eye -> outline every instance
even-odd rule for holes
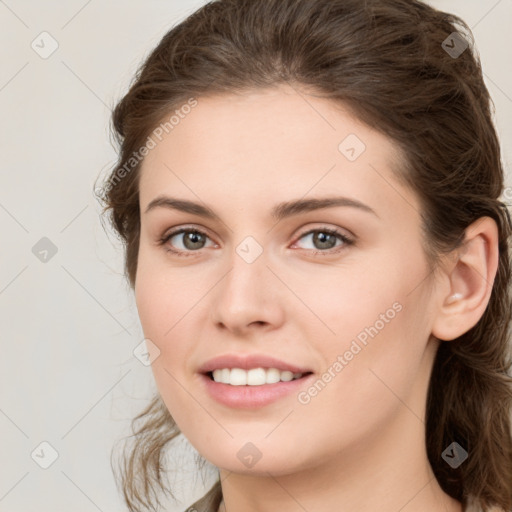
[[[335,229],[324,227],[321,228],[313,229],[301,235],[298,240],[309,238],[310,241],[313,245],[313,254],[325,253],[330,254],[336,253],[344,247],[352,245],[355,241]],[[342,246],[340,249],[332,251],[333,248]],[[342,242],[337,247],[336,244],[338,241]]]
[[[159,245],[166,246],[167,251],[181,257],[193,256],[193,253],[205,248],[206,241],[210,239],[207,234],[200,230],[195,228],[188,228],[184,227],[166,234],[158,241]],[[313,254],[335,254],[345,247],[356,243],[352,239],[335,229],[324,227],[308,231],[300,236],[298,240],[305,239],[310,236],[310,240],[314,245],[313,249]],[[331,249],[342,246],[336,250]],[[176,241],[180,241],[177,247]],[[342,243],[336,245],[338,241]],[[177,240],[172,242],[173,238]],[[314,250],[316,246],[317,250]]]
[[[204,248],[205,240],[210,238],[203,232],[194,228],[181,228],[165,235],[159,240],[159,244],[162,245],[168,244],[169,247],[166,250],[175,254],[178,256],[189,256],[193,254],[187,254],[187,252],[195,252]],[[174,249],[170,246],[175,246],[175,243],[170,243],[173,238],[177,240],[181,240],[181,247]]]

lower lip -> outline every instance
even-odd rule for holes
[[[254,386],[245,385],[237,386],[216,382],[207,375],[201,374],[200,376],[206,387],[208,393],[213,399],[222,404],[232,408],[237,408],[250,409],[259,408],[274,402],[283,397],[298,391],[315,376],[310,374],[299,379],[285,382],[281,381],[277,383]]]

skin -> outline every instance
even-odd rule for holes
[[[461,504],[442,492],[428,462],[424,441],[426,393],[438,339],[451,340],[472,328],[487,307],[497,266],[497,227],[493,220],[484,217],[468,228],[464,250],[448,256],[438,274],[430,273],[421,244],[419,206],[416,194],[400,185],[391,173],[400,154],[390,139],[364,124],[340,106],[288,85],[238,95],[198,97],[198,105],[151,150],[143,162],[140,181],[141,235],[135,290],[136,302],[145,337],[153,341],[153,374],[162,398],[183,434],[204,457],[220,469],[224,500],[219,510],[246,512],[274,510],[418,512],[440,510],[461,512]],[[307,405],[299,402],[295,393],[256,410],[233,409],[217,403],[205,393],[197,371],[202,363],[219,354],[260,352],[312,369],[319,378],[351,345],[356,336],[374,323],[396,302],[403,307]],[[269,216],[273,205],[284,201],[336,195],[356,199],[371,207],[377,215],[352,207],[333,207],[298,214],[277,223]],[[213,220],[161,206],[145,212],[150,201],[163,194],[207,205],[219,217]],[[356,242],[320,246],[307,231],[333,227]],[[207,233],[196,245],[185,245],[185,235],[177,235],[163,245],[157,243],[163,235],[184,225]],[[355,134],[367,147],[355,161],[349,161],[337,146],[350,134]],[[247,236],[253,236],[264,252],[250,264],[236,253],[236,248]],[[241,463],[236,454],[249,441],[262,453],[259,461],[250,468]],[[188,253],[182,258],[165,250],[170,247]]]

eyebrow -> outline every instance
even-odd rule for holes
[[[339,206],[356,208],[362,211],[370,213],[379,218],[379,215],[369,206],[355,199],[344,197],[337,196],[333,197],[301,199],[284,202],[275,205],[271,211],[271,217],[277,221],[299,214],[326,208]],[[159,207],[177,210],[209,219],[220,219],[210,208],[192,201],[165,196],[161,195],[151,201],[145,210],[146,213]]]

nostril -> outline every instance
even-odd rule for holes
[[[260,325],[264,325],[267,323],[264,321],[255,321],[251,323],[251,325],[254,324]]]

